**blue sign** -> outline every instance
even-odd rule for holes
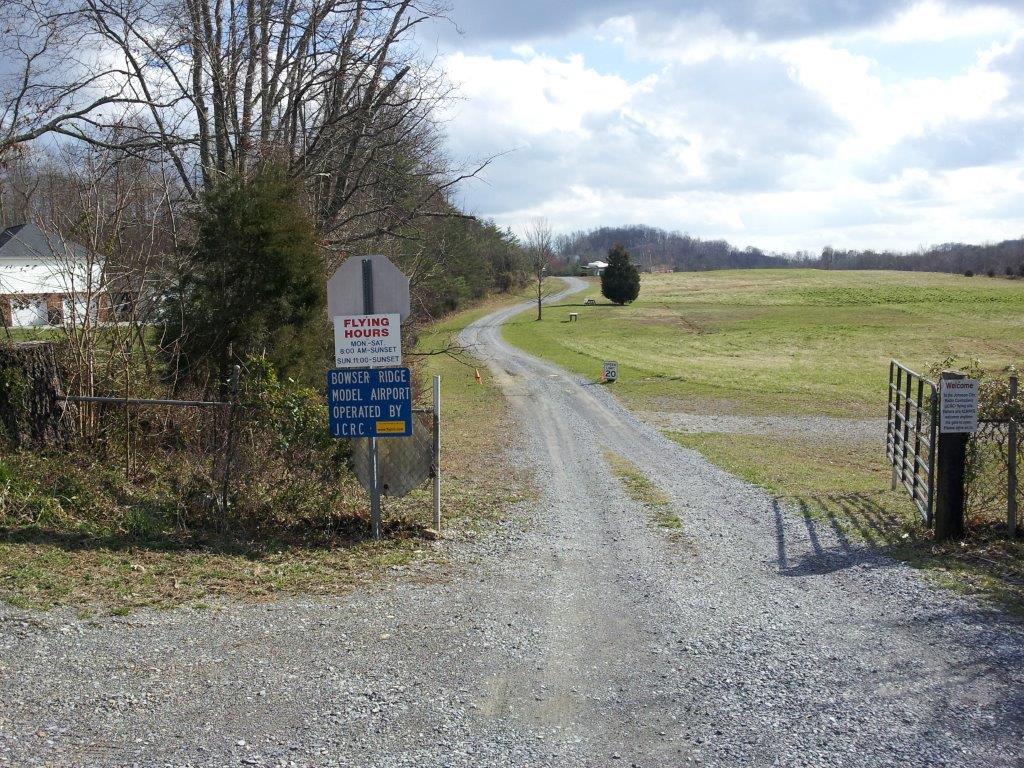
[[[412,378],[409,368],[380,368],[376,369],[334,369],[327,372],[327,396],[330,434],[337,438],[383,437],[407,437],[412,435]]]

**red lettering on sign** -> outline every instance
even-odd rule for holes
[[[390,319],[385,316],[381,317],[345,317],[342,325],[346,328],[365,328],[369,327],[388,328],[390,325]]]

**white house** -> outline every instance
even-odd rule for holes
[[[601,276],[606,268],[608,267],[608,263],[601,261],[594,261],[587,264],[585,268],[591,276]]]
[[[33,327],[62,325],[66,322],[82,323],[89,315],[93,320],[105,321],[111,304],[102,288],[102,260],[81,246],[45,232],[31,222],[10,227],[0,232],[0,307],[6,327]]]

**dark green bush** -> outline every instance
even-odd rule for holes
[[[638,296],[640,288],[640,279],[638,270],[631,262],[629,254],[623,246],[617,245],[608,253],[608,265],[603,272],[601,278],[601,294],[614,303],[621,305],[634,301]]]

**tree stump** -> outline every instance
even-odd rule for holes
[[[71,438],[74,425],[72,406],[61,399],[63,392],[54,342],[29,342],[0,346],[0,425],[11,449],[57,447],[66,446]]]

